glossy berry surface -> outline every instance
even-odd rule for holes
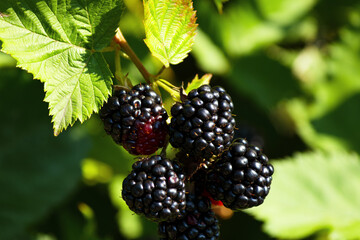
[[[214,240],[219,239],[220,232],[219,225],[214,213],[211,209],[211,204],[208,198],[193,195],[189,194],[186,199],[186,208],[183,214],[182,218],[175,221],[169,222],[163,222],[159,223],[159,228],[158,230],[161,240],[184,240],[193,239]]]
[[[261,205],[269,192],[274,170],[267,157],[258,147],[249,145],[245,139],[237,139],[231,146],[229,150],[223,153],[220,160],[215,163],[212,169],[207,175],[206,188],[214,200],[221,201],[225,206],[234,210],[244,209],[256,206]]]
[[[228,147],[229,147],[234,135],[235,121],[232,115],[233,103],[231,98],[222,87],[214,87],[212,88],[208,85],[203,85],[197,89],[191,90],[183,102],[178,102],[173,105],[171,109],[172,117],[170,127],[170,142],[174,148],[179,148],[186,153],[194,156],[195,160],[201,158],[206,159],[218,155]]]
[[[181,212],[185,207],[185,176],[182,171],[182,168],[175,162],[169,160],[158,155],[153,156],[133,163],[132,171],[125,179],[123,182],[122,197],[125,201],[131,210],[138,214],[143,215],[153,221],[163,221],[176,219],[181,216]]]
[[[162,106],[162,101],[160,97],[156,92],[152,90],[150,86],[146,84],[138,84],[129,91],[124,89],[116,90],[113,96],[109,98],[108,102],[104,104],[100,112],[100,117],[104,124],[104,128],[107,134],[111,135],[113,139],[116,143],[121,145],[130,153],[136,155],[149,155],[153,153],[159,148],[164,146],[165,140],[168,133],[168,127],[166,123],[168,116],[165,109]]]

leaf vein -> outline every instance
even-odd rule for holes
[[[61,41],[51,38],[49,36],[35,32],[25,28],[26,27],[22,28],[23,27],[16,25],[18,24],[15,24],[5,21],[6,22],[14,27],[20,28],[20,29],[36,35],[40,35],[39,36],[44,38],[48,40],[48,41],[52,41],[68,45],[72,46],[70,47],[85,49],[83,50],[91,51],[91,49],[88,49],[84,47],[75,45],[74,44]]]

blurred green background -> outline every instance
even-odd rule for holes
[[[333,0],[275,0],[271,1],[261,0],[198,0],[193,3],[197,13],[199,27],[193,51],[184,62],[165,71],[162,76],[179,87],[183,81],[185,86],[196,74],[213,73],[212,85],[223,85],[233,97],[239,137],[245,137],[261,145],[275,167],[274,181],[269,195],[262,206],[242,212],[235,213],[231,219],[221,219],[221,239],[247,239],[251,240],[272,239],[360,239],[360,99],[360,2],[352,0],[337,1]],[[47,104],[42,101],[44,97],[43,84],[24,71],[15,68],[16,62],[7,55],[0,53],[0,190],[0,239],[35,239],[39,240],[74,239],[108,240],[115,239],[157,239],[157,225],[131,213],[120,196],[122,179],[128,174],[134,160],[111,140],[105,133],[97,114],[81,125],[77,124],[54,138]],[[128,41],[150,72],[156,73],[162,65],[149,54],[144,41],[142,2],[137,0],[125,0],[126,9],[119,24]],[[123,60],[124,68],[133,82],[143,81],[136,69],[129,61]],[[113,62],[113,54],[108,53],[109,64]],[[170,103],[170,97],[164,92],[165,102]]]

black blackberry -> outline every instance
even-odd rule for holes
[[[238,210],[248,208],[262,204],[269,192],[272,179],[272,175],[274,171],[273,167],[269,162],[267,156],[261,152],[259,148],[255,146],[249,146],[245,139],[237,139],[231,146],[229,150],[224,152],[221,156],[221,159],[215,163],[212,169],[207,175],[206,188],[212,197],[213,199],[222,201],[225,206],[234,210]]]
[[[143,215],[153,221],[160,221],[173,220],[179,217],[181,212],[185,207],[185,176],[182,172],[182,168],[175,162],[169,160],[158,155],[154,155],[154,156],[135,162],[132,167],[132,172],[127,176],[123,182],[122,197],[125,201],[131,210],[138,214]]]
[[[156,92],[152,90],[150,86],[146,84],[138,84],[130,90],[120,89],[115,91],[113,96],[109,98],[108,102],[104,104],[100,112],[100,117],[104,123],[104,127],[107,134],[111,135],[113,139],[116,143],[121,145],[130,153],[136,155],[149,155],[155,152],[158,148],[163,147],[168,133],[168,128],[166,122],[168,116],[165,109],[162,106],[162,101],[160,97]]]
[[[186,208],[182,217],[182,218],[172,222],[160,222],[158,230],[161,240],[172,240],[174,239],[179,240],[197,239],[210,240],[214,240],[218,239],[220,234],[219,225],[214,213],[211,209],[211,204],[208,198],[192,195],[189,194],[186,199]]]
[[[234,134],[235,120],[232,115],[233,103],[229,94],[221,87],[214,87],[212,88],[208,85],[203,85],[197,89],[191,90],[182,103],[178,102],[174,104],[171,110],[172,117],[170,127],[170,142],[173,147],[182,149],[186,153],[194,156],[194,159],[208,159],[214,155],[218,155],[230,145]]]

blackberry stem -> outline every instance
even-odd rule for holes
[[[175,86],[171,84],[167,81],[163,79],[158,79],[156,82],[156,84],[162,88],[169,93],[174,100],[179,102],[180,100],[180,95],[179,91],[178,91],[173,88],[177,88]]]
[[[127,42],[120,29],[121,28],[118,28],[114,37],[114,41],[120,46],[121,50],[125,52],[138,69],[148,84],[151,84],[152,75],[148,72],[140,60]]]
[[[163,72],[163,71],[167,68],[163,65],[156,75],[154,77],[155,79],[159,77]]]

